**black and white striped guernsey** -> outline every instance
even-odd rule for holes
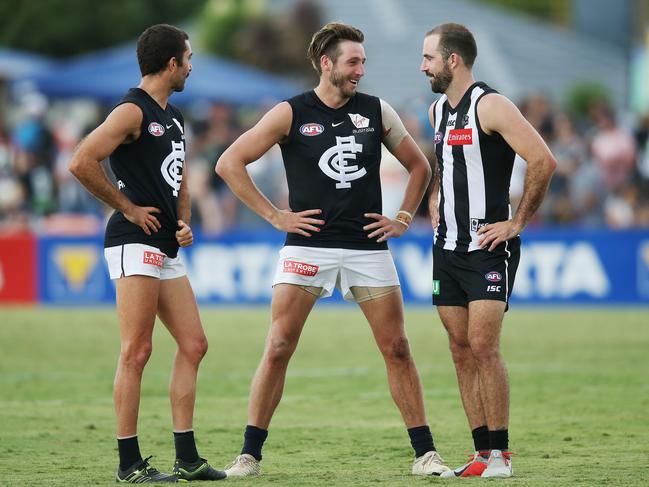
[[[435,147],[441,181],[439,206],[440,223],[437,229],[435,245],[447,250],[469,252],[479,249],[477,230],[487,224],[511,219],[511,210],[509,198],[509,188],[515,153],[499,133],[488,135],[482,130],[477,113],[477,105],[483,95],[497,92],[482,82],[476,82],[469,88],[455,108],[450,107],[447,96],[443,95],[435,103],[434,110],[435,132]]]

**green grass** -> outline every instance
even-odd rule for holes
[[[649,485],[649,314],[647,310],[527,310],[510,311],[506,318],[503,347],[512,385],[510,437],[517,477],[504,481],[509,485],[548,486]],[[2,308],[0,330],[0,486],[112,485],[117,459],[111,391],[118,346],[116,319],[113,309],[38,309]],[[412,453],[404,427],[388,393],[383,364],[359,310],[350,307],[321,307],[312,314],[290,367],[285,394],[275,416],[265,450],[263,479],[228,480],[241,487],[249,485],[310,486],[428,485],[446,480],[408,476]],[[239,451],[245,422],[249,384],[262,350],[270,313],[265,308],[239,309],[204,308],[202,316],[211,346],[201,368],[195,422],[199,451],[218,467],[228,463]],[[462,464],[472,445],[457,390],[454,373],[441,324],[432,309],[407,309],[408,334],[425,390],[425,402],[438,449],[451,466]],[[174,457],[166,386],[175,346],[162,326],[156,326],[154,353],[144,375],[139,430],[142,454],[156,454],[152,464],[168,472]]]

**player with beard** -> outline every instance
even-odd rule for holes
[[[190,201],[186,180],[184,121],[181,112],[167,101],[172,93],[183,90],[191,69],[191,47],[186,32],[169,25],[159,24],[149,28],[138,38],[137,55],[142,77],[139,86],[130,90],[102,123],[77,147],[69,169],[92,194],[116,210],[106,225],[105,254],[111,279],[116,279],[116,302],[120,329],[121,349],[114,383],[113,396],[117,420],[117,441],[120,461],[116,476],[117,482],[132,483],[175,482],[179,480],[216,480],[225,478],[225,474],[214,469],[198,455],[193,435],[193,417],[198,366],[207,350],[207,341],[201,324],[195,298],[177,248],[192,245],[193,239],[190,223]],[[156,314],[174,338],[178,346],[171,375],[170,392],[176,458],[172,475],[160,473],[142,458],[138,444],[137,427],[142,374],[151,352],[153,331]],[[108,157],[117,181],[117,188],[113,187],[99,163]]]
[[[436,451],[425,413],[420,381],[409,347],[404,327],[402,296],[395,267],[386,240],[400,236],[406,231],[429,182],[430,170],[428,162],[404,127],[396,112],[383,100],[356,91],[364,72],[365,57],[362,32],[349,25],[331,22],[315,33],[308,49],[308,56],[321,78],[316,88],[275,106],[258,123],[230,146],[218,160],[216,171],[244,203],[278,229],[287,232],[286,243],[281,251],[273,285],[272,320],[263,356],[252,382],[243,449],[226,471],[228,476],[259,475],[262,448],[272,416],[282,396],[287,366],[296,347],[305,322],[317,299],[331,295],[335,287],[339,287],[345,299],[357,302],[369,323],[386,365],[390,391],[406,425],[415,454],[412,473],[418,475],[438,475],[448,470]],[[280,144],[287,175],[290,210],[279,210],[257,189],[247,172],[246,165],[258,159],[275,144]],[[379,169],[383,142],[410,174],[401,208],[393,218],[382,215]]]
[[[509,405],[509,387],[506,370],[500,351],[501,326],[513,285],[520,254],[520,234],[542,201],[557,162],[540,136],[524,118],[513,103],[483,83],[474,81],[472,68],[478,49],[471,32],[462,25],[450,23],[434,27],[424,38],[421,69],[430,79],[432,91],[444,94],[430,106],[429,121],[435,130],[436,157],[439,169],[433,176],[429,198],[429,209],[436,236],[433,251],[433,302],[447,331],[462,400],[474,441],[475,452],[468,463],[441,476],[453,477],[510,477],[513,473],[508,441]],[[515,153],[527,161],[527,171],[522,199],[513,218],[509,202],[509,186]]]

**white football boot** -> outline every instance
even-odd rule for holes
[[[444,463],[444,462],[440,455],[435,451],[430,451],[415,459],[413,464],[412,471],[412,475],[429,475],[438,476],[445,472],[451,470]]]
[[[492,449],[487,463],[487,467],[482,474],[481,477],[486,478],[505,478],[513,476],[513,468],[511,460],[511,452],[503,452],[500,450]]]
[[[261,471],[260,462],[255,459],[251,454],[242,454],[237,456],[233,462],[224,469],[227,477],[240,477],[260,475]]]

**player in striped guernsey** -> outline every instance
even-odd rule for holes
[[[509,388],[506,370],[499,348],[502,321],[512,289],[520,253],[520,234],[543,200],[556,162],[545,143],[512,102],[482,82],[476,82],[471,71],[478,49],[471,32],[463,25],[448,23],[433,28],[424,38],[421,70],[430,80],[432,91],[443,95],[430,106],[429,119],[434,128],[437,165],[430,187],[429,208],[436,237],[433,252],[433,302],[447,331],[463,403],[474,440],[475,453],[467,464],[442,476],[510,477],[513,472],[508,446]],[[515,154],[519,154],[527,163],[524,193],[516,213],[512,216],[509,201],[509,186]]]

